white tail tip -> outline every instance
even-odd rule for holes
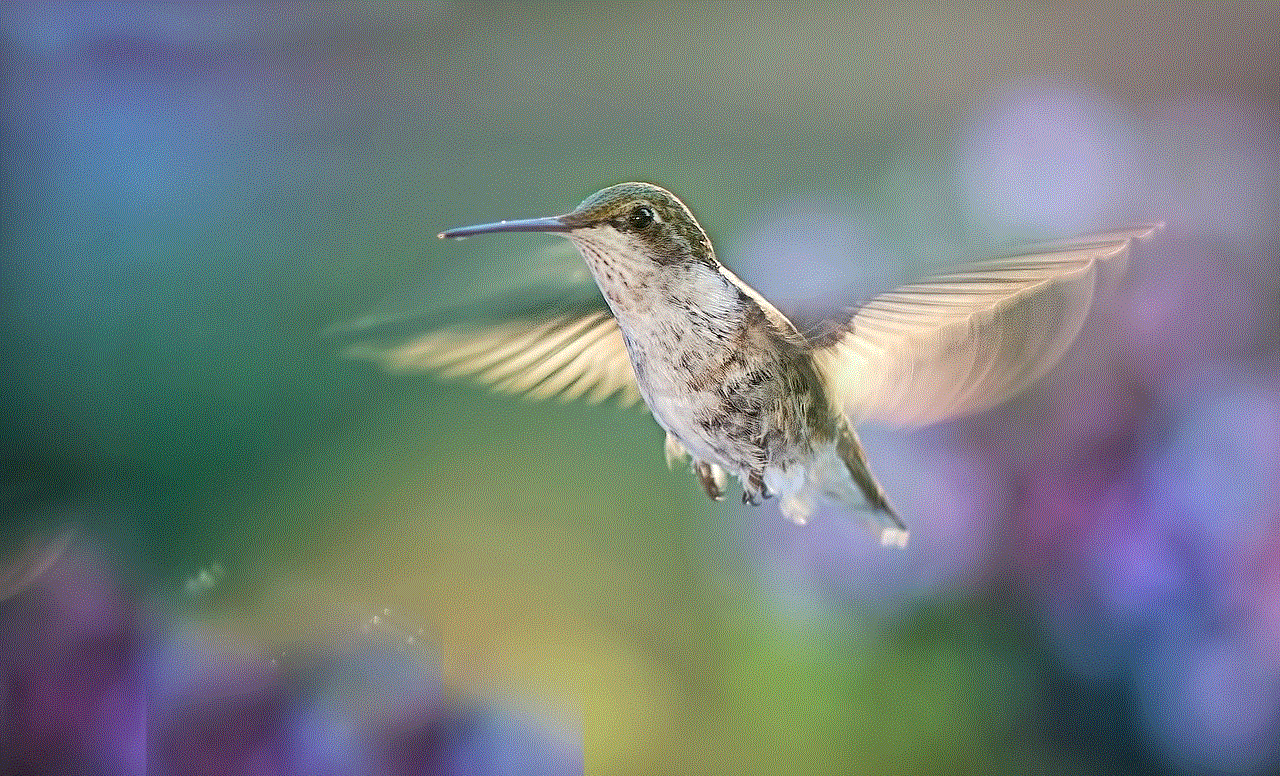
[[[905,529],[894,526],[890,526],[881,529],[879,536],[881,545],[885,547],[894,546],[901,548],[906,548],[909,538],[909,531]]]

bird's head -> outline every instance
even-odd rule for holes
[[[590,196],[571,212],[559,216],[498,222],[448,230],[441,237],[456,238],[494,232],[545,232],[560,233],[575,243],[593,268],[613,267],[622,272],[651,272],[657,268],[699,264],[714,268],[718,267],[710,241],[688,207],[672,193],[654,184],[631,182],[608,187]]]

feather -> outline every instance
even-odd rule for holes
[[[640,396],[621,331],[593,283],[572,283],[535,288],[421,315],[370,317],[330,331],[353,342],[344,351],[348,357],[373,360],[392,372],[432,371],[446,378],[470,378],[499,392],[539,399],[584,399],[596,404],[612,397],[625,407],[638,403]]]
[[[1163,225],[1154,225],[1035,246],[1015,255],[970,264],[871,299],[813,349],[814,358],[827,375],[833,395],[855,421],[872,420],[898,426],[924,425],[983,410],[1006,400],[1044,375],[1062,356],[1076,336],[1092,304],[1098,265],[1102,262],[1122,266],[1132,241],[1147,239]]]

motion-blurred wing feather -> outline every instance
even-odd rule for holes
[[[977,263],[878,296],[859,308],[829,343],[815,349],[815,357],[830,376],[836,395],[853,418],[897,425],[923,425],[986,409],[1011,397],[1045,374],[1070,346],[1090,309],[1099,262],[1122,263],[1132,240],[1147,238],[1161,227],[1149,226],[1032,247],[1031,252]]]
[[[615,396],[622,405],[631,405],[641,399],[619,326],[606,308],[541,315],[529,315],[496,322],[460,322],[393,342],[363,341],[346,349],[349,356],[373,360],[394,371],[433,371],[448,378],[470,378],[500,392],[527,396],[536,399],[584,399],[596,403]]]

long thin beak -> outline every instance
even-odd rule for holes
[[[569,226],[565,224],[561,217],[546,217],[542,218],[515,220],[506,220],[493,223],[455,228],[439,233],[438,238],[463,238],[479,234],[499,232],[565,232],[570,230]]]

